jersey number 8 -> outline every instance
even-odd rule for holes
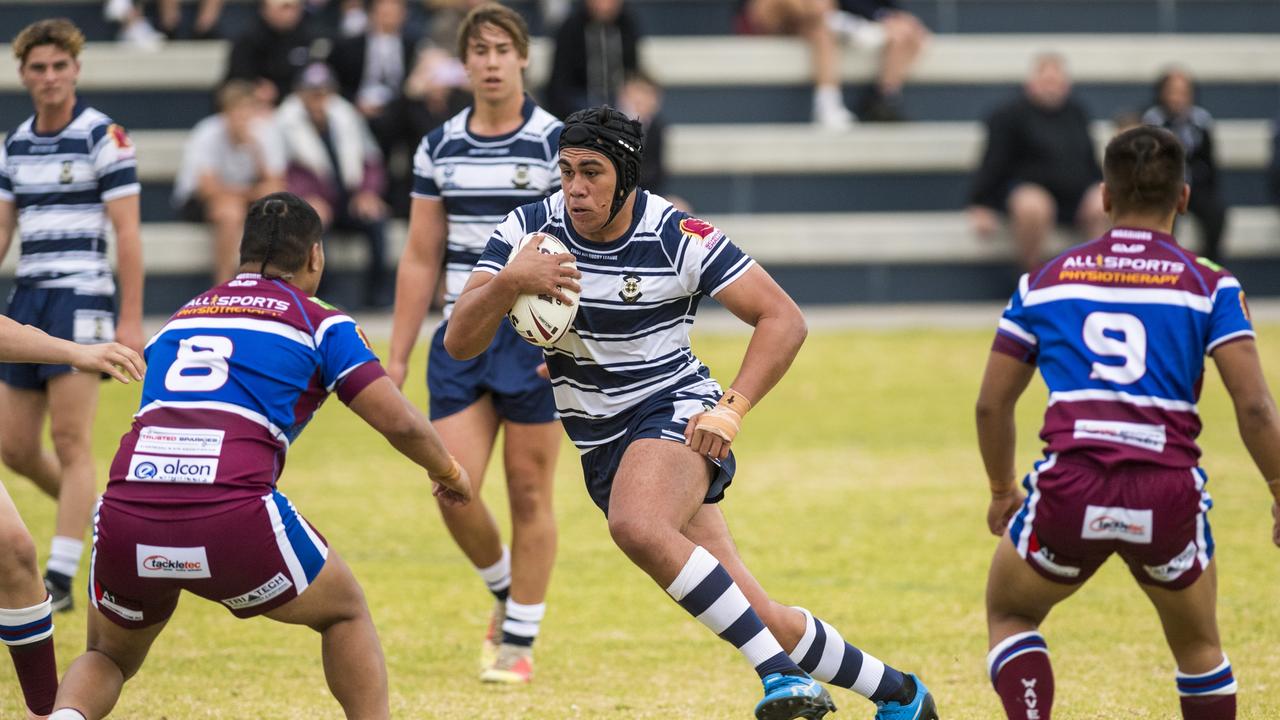
[[[1093,352],[1105,358],[1121,358],[1124,362],[1119,365],[1093,362],[1090,378],[1118,384],[1133,384],[1146,374],[1147,332],[1141,320],[1132,314],[1122,313],[1095,312],[1086,316],[1083,327],[1083,339],[1086,346]]]
[[[197,335],[180,341],[176,357],[165,376],[165,387],[170,391],[185,392],[213,391],[222,387],[228,379],[229,371],[228,359],[233,352],[234,344],[229,338],[219,336]]]

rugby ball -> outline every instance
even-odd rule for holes
[[[550,295],[523,294],[518,296],[508,313],[508,320],[518,335],[528,342],[541,347],[550,347],[566,335],[576,316],[578,295],[571,290],[560,287],[561,292],[572,300],[574,304],[568,305]],[[558,239],[548,234],[535,232],[523,237],[512,249],[508,261],[512,260],[529,242],[537,242],[538,251],[545,254],[569,253],[568,248]],[[570,261],[561,265],[573,265]]]

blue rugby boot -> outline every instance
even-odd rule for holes
[[[764,697],[755,708],[755,717],[759,720],[819,720],[836,709],[830,695],[822,685],[807,675],[787,675],[779,673],[772,673],[763,678]]]
[[[934,700],[929,690],[915,674],[907,674],[907,679],[915,685],[915,693],[910,702],[904,704],[897,701],[887,701],[877,702],[877,712],[874,720],[935,720],[939,718]]]

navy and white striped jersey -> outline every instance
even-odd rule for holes
[[[675,209],[667,200],[640,190],[635,199],[633,226],[619,239],[605,244],[584,240],[566,223],[563,191],[514,211],[495,230],[475,271],[496,274],[504,267],[514,244],[531,231],[554,235],[570,249],[583,276],[579,308],[571,330],[553,347],[545,350],[556,401],[566,431],[582,453],[623,435],[623,413],[657,394],[687,392],[718,395],[719,387],[691,350],[689,334],[702,295],[714,295],[744,275],[755,262],[712,225]]]
[[[95,109],[77,103],[69,125],[54,135],[41,135],[35,131],[35,116],[30,117],[6,137],[0,157],[0,200],[16,204],[21,247],[16,277],[18,283],[43,288],[68,288],[85,295],[114,295],[115,288],[107,255],[109,221],[103,204],[118,198],[140,193],[134,148],[123,128]]]
[[[545,197],[559,188],[558,145],[562,123],[527,97],[522,110],[525,122],[519,129],[507,135],[495,137],[477,136],[468,131],[467,125],[472,109],[467,108],[424,137],[415,153],[413,197],[442,199],[448,222],[445,286],[445,318],[450,315],[453,303],[462,291],[494,228],[509,212],[522,205]]]

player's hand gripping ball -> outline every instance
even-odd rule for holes
[[[566,286],[557,284],[555,289],[571,302],[567,303],[551,294],[528,293],[519,295],[508,313],[508,320],[519,336],[528,342],[543,347],[550,347],[566,335],[574,320],[578,309],[578,293]],[[568,248],[558,239],[550,235],[535,232],[524,236],[513,248],[507,262],[513,262],[518,254],[531,242],[537,242],[537,252],[548,255],[569,254]],[[560,263],[560,267],[574,268],[573,260]]]

